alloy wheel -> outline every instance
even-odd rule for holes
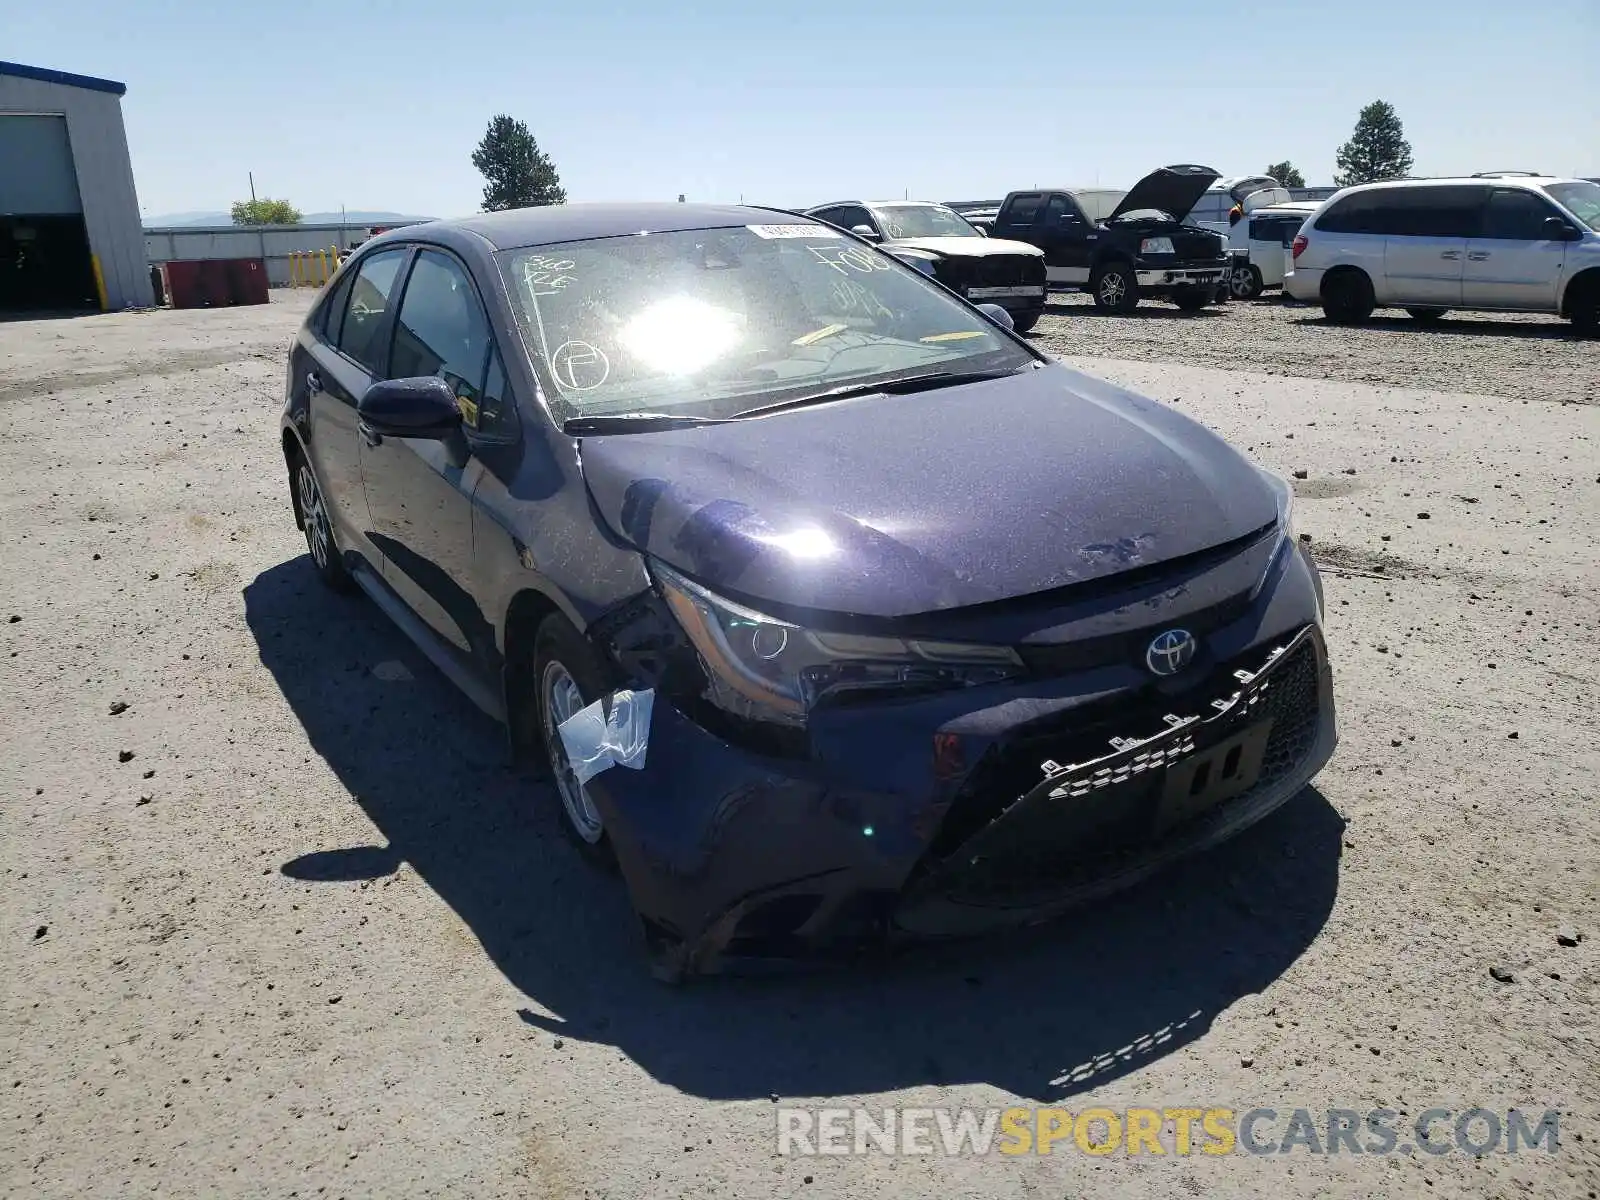
[[[302,518],[309,551],[319,569],[326,569],[330,560],[331,535],[326,512],[314,475],[308,463],[302,462],[298,474],[298,486]]]
[[[604,835],[603,821],[586,788],[578,780],[568,758],[557,727],[587,705],[577,684],[565,667],[557,660],[546,665],[541,683],[543,702],[541,706],[546,746],[558,791],[568,818],[580,838],[592,845],[599,842]]]
[[[1111,271],[1102,276],[1100,283],[1100,297],[1103,303],[1111,307],[1115,307],[1121,303],[1126,290],[1125,280],[1119,272]]]

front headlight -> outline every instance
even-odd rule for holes
[[[709,698],[720,707],[741,717],[802,726],[810,709],[825,698],[851,691],[937,690],[1000,681],[1022,673],[1022,662],[1009,647],[813,631],[726,601],[657,562],[650,563],[651,571],[664,599],[698,653],[710,684]]]
[[[1140,243],[1140,253],[1148,255],[1155,254],[1175,254],[1173,242],[1170,237],[1143,238]]]
[[[1291,481],[1271,470],[1259,468],[1274,492],[1277,504],[1279,530],[1283,537],[1291,538],[1295,535],[1294,518],[1295,495]]]

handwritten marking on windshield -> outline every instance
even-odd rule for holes
[[[842,314],[860,313],[875,320],[880,317],[892,320],[896,314],[884,304],[872,291],[861,284],[849,279],[841,279],[833,281],[832,288],[833,299]]]
[[[575,263],[570,260],[558,259],[541,255],[532,255],[522,261],[523,281],[529,295],[533,297],[552,295],[560,292],[570,283],[575,281],[576,276],[564,273],[573,270]]]
[[[579,340],[569,340],[558,347],[550,358],[550,370],[558,385],[566,390],[583,392],[594,389],[604,384],[609,375],[610,363],[603,351],[589,343]]]
[[[852,273],[870,273],[874,271],[890,269],[888,261],[875,253],[860,247],[837,248],[833,247],[807,246],[808,250],[813,254],[818,262],[847,277]]]

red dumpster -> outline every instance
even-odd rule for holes
[[[203,307],[206,302],[201,283],[201,262],[192,260],[167,261],[165,268],[170,299],[173,307],[182,309]]]
[[[269,302],[267,275],[263,259],[226,259],[230,295],[232,303],[242,305],[265,304]]]
[[[201,280],[201,290],[204,304],[213,307],[228,306],[231,302],[231,297],[228,266],[226,260],[204,260],[199,263]]]

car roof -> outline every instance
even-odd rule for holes
[[[1580,180],[1557,176],[1519,175],[1491,173],[1478,175],[1392,180],[1352,186],[1343,190],[1343,194],[1356,191],[1391,189],[1406,187],[1459,186],[1465,184],[1537,187],[1554,183],[1582,182]]]
[[[1292,201],[1266,205],[1253,210],[1249,215],[1255,217],[1266,215],[1299,214],[1308,213],[1322,207],[1324,201]]]
[[[804,210],[805,213],[810,213],[823,209],[847,205],[852,205],[870,208],[894,206],[903,207],[927,207],[946,208],[952,211],[959,211],[941,202],[918,200],[903,200],[837,200],[811,206]]]
[[[442,228],[458,229],[478,235],[497,250],[588,239],[757,224],[781,223],[783,217],[795,215],[787,210],[741,205],[722,205],[657,202],[653,203],[582,203],[516,209],[428,223],[433,232]],[[414,236],[425,227],[407,227]]]

